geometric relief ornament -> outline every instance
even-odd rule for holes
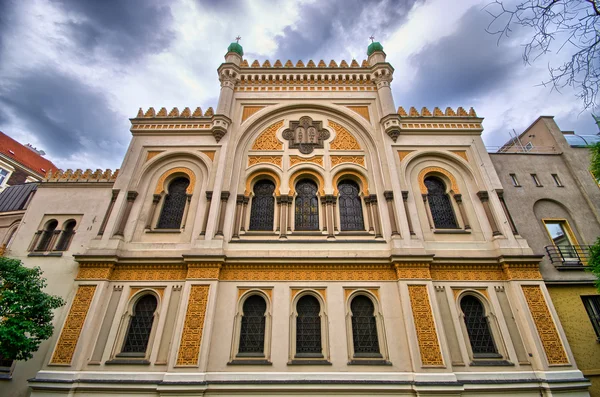
[[[419,346],[421,360],[423,366],[440,366],[444,365],[432,311],[430,304],[428,292],[426,285],[409,285],[408,287],[414,322]]]
[[[87,316],[90,305],[96,289],[96,285],[87,285],[83,286],[79,286],[75,295],[74,299],[58,341],[53,355],[50,364],[59,364],[70,365],[83,325]]]
[[[564,365],[569,363],[565,350],[555,325],[540,287],[536,285],[523,285],[522,289],[539,335],[549,363],[551,365]]]
[[[328,139],[330,136],[330,132],[322,127],[322,121],[314,121],[308,116],[303,116],[297,121],[290,121],[289,128],[283,131],[282,136],[285,140],[289,141],[289,148],[297,148],[302,154],[309,154],[313,152],[314,148],[323,148],[323,141]]]
[[[208,299],[209,285],[192,285],[189,297],[187,310],[182,333],[176,366],[197,366],[201,344],[205,317]]]
[[[186,190],[186,194],[192,194],[193,192],[196,180],[195,174],[190,169],[183,167],[178,167],[169,170],[164,173],[161,176],[158,181],[154,194],[160,194],[165,191],[164,183],[167,178],[172,175],[176,173],[181,173],[186,175],[189,179],[189,184]]]
[[[456,179],[451,173],[444,169],[439,167],[427,167],[419,172],[418,178],[421,194],[427,194],[428,192],[427,188],[425,185],[424,180],[426,175],[432,173],[437,173],[441,174],[445,176],[450,180],[451,184],[451,189],[455,195],[460,193]]]
[[[275,150],[283,150],[283,144],[277,139],[276,134],[277,130],[283,126],[283,119],[266,128],[256,139],[252,146],[252,150],[262,150],[266,151]]]
[[[329,126],[333,128],[336,134],[334,139],[330,142],[330,150],[362,150],[356,139],[348,130],[339,124],[331,120],[328,120]]]

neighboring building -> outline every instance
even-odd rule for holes
[[[43,157],[45,153],[36,149],[30,145],[22,145],[7,135],[0,131],[0,192],[8,186],[32,182],[37,182],[41,181],[48,171],[59,169],[52,162]]]
[[[150,109],[131,120],[132,141],[118,174],[83,171],[50,173],[39,187],[11,244],[11,256],[22,259],[28,266],[40,266],[48,279],[48,292],[64,296],[69,303],[55,315],[56,333],[28,363],[16,363],[10,380],[0,387],[1,396],[33,395],[285,395],[477,395],[502,392],[516,396],[556,395],[587,396],[589,383],[579,371],[539,269],[540,255],[534,255],[526,240],[512,232],[506,212],[497,194],[503,188],[481,138],[482,121],[472,109],[396,110],[390,87],[393,71],[379,42],[370,45],[364,62],[248,63],[239,44],[232,43],[218,72],[222,91],[215,111]]]
[[[596,277],[585,270],[590,245],[600,236],[600,187],[589,171],[590,153],[587,146],[600,140],[598,135],[576,135],[572,132],[562,132],[551,116],[541,116],[517,138],[505,144],[499,152],[490,156],[504,187],[504,200],[513,217],[514,225],[513,232],[525,238],[536,254],[544,255],[541,264],[541,271],[579,368],[592,383],[591,394],[600,397],[600,296],[594,284]]]

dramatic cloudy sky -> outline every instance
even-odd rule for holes
[[[491,0],[430,0],[426,1],[358,0],[253,0],[245,2],[229,0],[0,0],[0,130],[24,143],[29,142],[47,152],[47,157],[63,168],[118,168],[130,139],[128,118],[136,116],[138,107],[215,107],[219,91],[216,71],[230,42],[239,34],[248,60],[315,60],[363,60],[371,33],[384,45],[389,62],[396,68],[393,89],[396,105],[407,107],[473,107],[484,120],[486,145],[500,145],[509,138],[508,132],[514,128],[519,133],[540,115],[554,115],[561,128],[586,133],[597,133],[589,112],[581,113],[581,105],[568,88],[559,93],[539,85],[547,76],[548,62],[558,61],[565,54],[551,54],[532,65],[525,65],[522,59],[522,47],[528,32],[521,29],[497,45],[496,38],[484,32],[491,19],[483,8]]]

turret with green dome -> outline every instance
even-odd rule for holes
[[[375,52],[376,51],[383,51],[383,47],[381,43],[373,41],[368,47],[367,52],[367,56],[369,56]]]
[[[228,48],[228,52],[233,52],[238,54],[241,56],[245,55],[244,54],[243,52],[243,48],[237,41],[231,43]]]

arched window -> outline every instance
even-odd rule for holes
[[[364,230],[364,225],[362,205],[359,195],[359,187],[354,181],[344,180],[338,184],[339,197],[338,202],[340,214],[340,223],[342,231],[351,231]]]
[[[363,295],[358,295],[352,299],[351,306],[353,343],[355,356],[381,356],[380,352],[377,329],[376,319],[374,315],[374,306],[372,300]]]
[[[65,251],[69,248],[72,238],[75,233],[74,229],[76,225],[76,220],[69,220],[64,224],[62,232],[55,249],[57,251]]]
[[[246,299],[243,305],[243,315],[241,321],[241,328],[240,333],[238,355],[264,353],[265,327],[265,315],[267,306],[264,298],[258,295],[252,295]]]
[[[295,229],[301,231],[308,231],[319,230],[319,205],[317,195],[318,187],[313,181],[306,179],[302,179],[296,185],[296,189],[297,195],[295,201]]]
[[[275,184],[268,180],[261,180],[255,184],[253,189],[254,195],[252,199],[249,230],[262,230],[269,231],[273,230],[274,216],[274,204],[275,200],[273,195],[275,188]]]
[[[39,241],[35,249],[37,251],[45,251],[49,250],[51,241],[55,231],[58,225],[58,220],[52,219],[46,223],[39,239]]]
[[[427,199],[434,224],[436,229],[449,229],[458,228],[458,226],[453,208],[449,197],[446,191],[446,187],[443,181],[437,177],[429,176],[424,179],[424,183],[427,189]]]
[[[311,295],[305,295],[298,300],[296,308],[297,313],[296,326],[296,357],[322,357],[321,329],[320,306],[318,299]]]
[[[466,295],[461,300],[460,304],[464,317],[465,324],[474,356],[484,357],[487,356],[497,356],[498,352],[492,336],[488,321],[485,315],[485,309],[479,299],[471,295]]]
[[[182,220],[185,209],[187,198],[186,190],[190,183],[188,179],[184,177],[177,177],[168,185],[168,192],[164,198],[164,202],[158,223],[157,228],[164,229],[180,229]]]
[[[154,313],[157,307],[157,298],[149,293],[140,298],[136,303],[133,309],[133,312],[122,349],[122,353],[145,354],[146,352],[152,328],[154,317]]]

